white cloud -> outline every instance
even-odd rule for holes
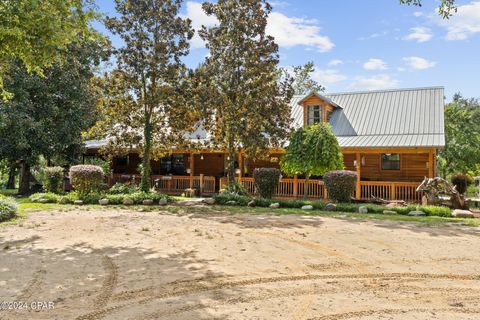
[[[415,27],[410,29],[410,34],[403,38],[405,40],[411,40],[419,42],[426,42],[430,40],[433,36],[432,32],[430,28],[422,27]]]
[[[363,68],[367,70],[383,70],[387,69],[387,65],[383,60],[374,58],[372,58],[363,64]]]
[[[312,74],[312,78],[317,81],[322,85],[324,85],[333,84],[344,80],[348,78],[344,74],[340,74],[338,70],[331,69],[327,69],[325,70],[315,70]]]
[[[411,56],[413,57],[404,57],[403,60],[407,66],[413,69],[420,70],[431,68],[435,66],[437,62],[430,61],[426,59],[419,57],[415,57]]]
[[[198,33],[202,25],[208,26],[212,26],[217,24],[218,20],[214,16],[210,16],[206,15],[202,8],[202,5],[203,4],[191,1],[186,2],[186,14],[182,17],[188,18],[192,20],[192,28],[196,31],[194,36],[191,41],[191,48],[201,48],[205,47],[204,41],[200,37]]]
[[[282,47],[292,47],[300,45],[317,48],[316,49],[321,52],[325,52],[330,50],[335,46],[328,36],[320,35],[320,29],[316,24],[316,20],[312,20],[301,18],[289,17],[281,13],[273,12],[269,15],[266,32],[274,37],[278,45]]]
[[[402,72],[406,71],[406,69],[402,67],[398,67],[397,70],[397,71]]]
[[[335,46],[328,36],[321,35],[320,30],[316,20],[300,18],[290,17],[278,12],[271,12],[268,18],[268,22],[266,30],[267,34],[273,36],[277,44],[282,47],[292,47],[302,45],[316,49],[321,52],[325,52],[330,50]],[[201,7],[201,3],[189,0],[186,4],[186,13],[183,17],[192,19],[192,26],[196,31],[200,30],[202,25],[208,26],[212,26],[218,23],[217,19],[212,16],[207,16]],[[191,42],[192,48],[200,48],[205,46],[203,41],[196,32]]]
[[[357,77],[355,81],[349,86],[350,89],[355,90],[378,90],[391,88],[398,87],[399,81],[390,77],[389,75],[383,74],[374,76],[370,77]]]
[[[424,15],[424,13],[419,11],[417,11],[412,14],[416,17],[420,17]]]
[[[344,63],[342,60],[338,59],[335,59],[331,60],[328,64],[328,66],[336,66],[340,65]]]
[[[469,3],[457,7],[457,11],[450,19],[446,20],[436,17],[435,18],[438,24],[442,26],[447,29],[446,40],[464,40],[475,34],[480,32],[480,1],[473,1]]]

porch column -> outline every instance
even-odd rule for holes
[[[434,152],[435,151],[431,150],[429,152],[428,170],[428,172],[429,178],[433,178],[435,173],[434,172],[435,167],[434,160]]]
[[[360,153],[356,153],[356,171],[357,175],[356,188],[356,199],[360,199],[361,197],[361,186],[360,182],[361,180],[361,155]]]
[[[243,171],[243,157],[241,152],[239,152],[238,155],[239,172],[238,175],[239,182],[240,182],[242,177]]]
[[[194,155],[191,151],[190,155],[189,166],[190,171],[190,175],[189,179],[190,179],[189,183],[190,185],[190,189],[193,189],[193,185],[194,169]]]
[[[293,190],[293,197],[296,198],[297,198],[298,192],[298,176],[296,175],[294,175]]]

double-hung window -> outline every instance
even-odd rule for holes
[[[308,106],[307,124],[310,125],[322,122],[322,106],[316,105],[310,105],[312,106]]]

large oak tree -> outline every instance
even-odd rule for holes
[[[236,155],[242,149],[250,159],[264,155],[268,147],[278,146],[288,135],[290,124],[290,111],[289,102],[293,92],[290,79],[278,83],[278,66],[279,60],[278,47],[273,38],[265,33],[268,15],[272,7],[264,0],[220,0],[215,3],[204,3],[203,8],[207,15],[214,16],[219,23],[211,28],[203,27],[199,34],[204,41],[209,52],[203,65],[198,69],[197,82],[202,90],[198,90],[201,94],[201,99],[198,105],[202,107],[203,123],[206,129],[210,134],[213,147],[228,150],[227,173],[230,185],[234,180]]]
[[[188,84],[187,69],[181,59],[190,52],[188,40],[193,36],[190,20],[178,17],[182,0],[115,0],[119,17],[106,18],[106,25],[115,34],[122,38],[124,45],[116,51],[117,69],[105,78],[106,93],[101,112],[102,118],[92,132],[106,136],[109,140],[109,149],[113,150],[128,147],[136,147],[141,151],[142,161],[142,171],[141,188],[146,192],[150,187],[150,160],[158,154],[158,150],[165,150],[181,141],[183,129],[189,129],[195,122],[189,118],[189,109],[185,107],[185,88]]]

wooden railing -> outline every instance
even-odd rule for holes
[[[361,193],[361,200],[369,200],[375,198],[380,198],[386,200],[403,200],[409,202],[420,202],[422,194],[415,191],[419,183],[413,182],[362,181],[360,182]],[[328,199],[328,192],[322,180],[309,180],[305,188],[305,179],[282,178],[279,183],[274,197],[285,198],[302,198],[307,192],[307,198],[312,199]],[[247,192],[252,195],[256,194],[253,178],[247,177],[242,177],[241,182]],[[224,188],[227,184],[227,178],[220,178],[220,188]],[[235,179],[238,181],[238,177]]]
[[[361,191],[361,199],[368,200],[374,197],[383,199],[388,200],[403,200],[409,202],[420,202],[422,197],[422,193],[417,192],[416,189],[420,183],[412,182],[390,182],[368,181],[360,181]]]
[[[151,186],[155,186],[155,181],[159,181],[156,187],[160,192],[175,194],[180,194],[191,187],[190,180],[191,176],[181,176],[159,175],[152,175],[150,178]],[[192,187],[203,194],[214,194],[216,191],[216,179],[212,176],[205,176],[193,176]],[[112,185],[118,182],[123,183],[139,184],[141,179],[141,175],[113,174],[109,179],[109,184]]]
[[[415,191],[419,183],[413,182],[362,181],[360,183],[360,199],[365,200],[369,200],[373,198],[380,198],[386,200],[403,200],[409,202],[421,202],[422,194]],[[328,193],[323,181],[314,179],[309,180],[305,188],[305,179],[282,178],[279,183],[276,190],[275,197],[282,198],[303,198],[306,192],[308,199],[328,199]],[[180,194],[190,187],[190,176],[165,176],[155,175],[151,177],[151,184],[154,185],[154,181],[158,179],[158,191],[173,194]],[[212,176],[193,176],[192,187],[203,194],[213,194],[217,192],[216,187],[216,178]],[[141,178],[140,175],[130,175],[114,174],[109,180],[112,185],[117,182],[138,184]],[[242,177],[240,181],[242,185],[249,194],[256,194],[253,177]],[[222,189],[227,185],[227,178],[224,177],[219,179],[219,188]]]

